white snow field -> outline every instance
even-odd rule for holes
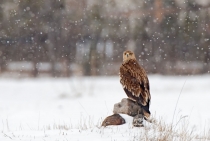
[[[114,141],[125,141],[156,140],[160,139],[164,140],[164,136],[172,136],[171,140],[208,140],[210,136],[209,126],[210,122],[210,75],[188,76],[173,76],[149,75],[152,99],[151,104],[151,114],[157,121],[151,124],[144,121],[145,126],[140,128],[132,127],[132,118],[126,115],[122,115],[126,120],[126,124],[117,126],[100,127],[101,123],[105,117],[112,115],[114,104],[119,102],[126,96],[119,82],[119,77],[84,77],[62,78],[55,79],[51,78],[23,79],[18,79],[0,78],[0,141],[20,140],[25,141]]]

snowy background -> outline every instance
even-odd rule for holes
[[[134,51],[138,60],[150,74],[156,73],[172,75],[177,74],[186,75],[210,73],[210,45],[210,0],[132,0],[128,1],[114,0],[40,0],[33,1],[26,0],[0,0],[0,73],[9,72],[13,74],[17,77],[41,77],[44,75],[56,77],[65,77],[83,75],[89,76],[112,75],[117,75],[119,67],[122,61],[122,52],[128,49]]]
[[[120,84],[118,77],[74,77],[76,78],[55,79],[51,78],[25,79],[1,79],[0,82],[0,122],[0,140],[6,141],[7,140],[47,140],[51,141],[62,140],[69,140],[74,141],[81,140],[127,140],[139,140],[146,129],[151,125],[145,122],[145,127],[141,128],[132,127],[132,118],[123,114],[127,124],[113,127],[113,126],[104,128],[100,126],[104,118],[111,114],[115,103],[119,102],[122,98],[126,97]],[[189,132],[193,131],[193,134],[203,135],[209,132],[210,115],[208,111],[210,106],[209,101],[210,97],[209,92],[209,88],[210,82],[209,75],[197,76],[170,76],[150,75],[151,91],[152,96],[151,111],[152,115],[155,119],[160,120],[167,124],[173,124],[177,130]],[[158,133],[152,133],[153,136]]]

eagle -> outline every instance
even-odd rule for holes
[[[122,84],[123,88],[129,99],[136,102],[143,109],[141,114],[144,116],[145,120],[149,121],[150,115],[149,107],[150,105],[151,98],[150,91],[149,80],[147,76],[146,72],[142,66],[140,66],[136,59],[135,54],[131,51],[124,51],[123,54],[123,62],[121,66],[120,67],[120,83]]]

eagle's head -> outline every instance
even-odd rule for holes
[[[123,54],[123,62],[126,62],[132,59],[132,60],[136,60],[135,54],[131,51],[127,50],[128,51],[124,51]]]

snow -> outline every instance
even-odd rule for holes
[[[113,140],[125,141],[132,140],[139,140],[146,133],[155,136],[153,125],[145,121],[145,127],[141,128],[132,127],[132,117],[125,115],[121,115],[126,119],[126,124],[118,126],[109,126],[105,128],[100,126],[104,118],[112,114],[114,104],[118,102],[126,96],[119,82],[119,77],[74,77],[70,78],[63,78],[55,79],[51,78],[23,79],[18,79],[0,78],[0,140],[3,141],[11,140],[36,141],[44,140],[48,141],[65,140],[77,141],[92,140],[108,141]],[[210,115],[208,111],[210,106],[209,100],[210,98],[209,92],[210,80],[210,75],[190,76],[172,76],[150,75],[149,77],[151,88],[152,101],[151,102],[151,110],[152,116],[158,120],[160,119],[168,124],[172,124],[179,130],[185,130],[184,124],[194,130],[198,134],[204,134],[204,130],[209,129]],[[145,129],[152,129],[147,131]]]

